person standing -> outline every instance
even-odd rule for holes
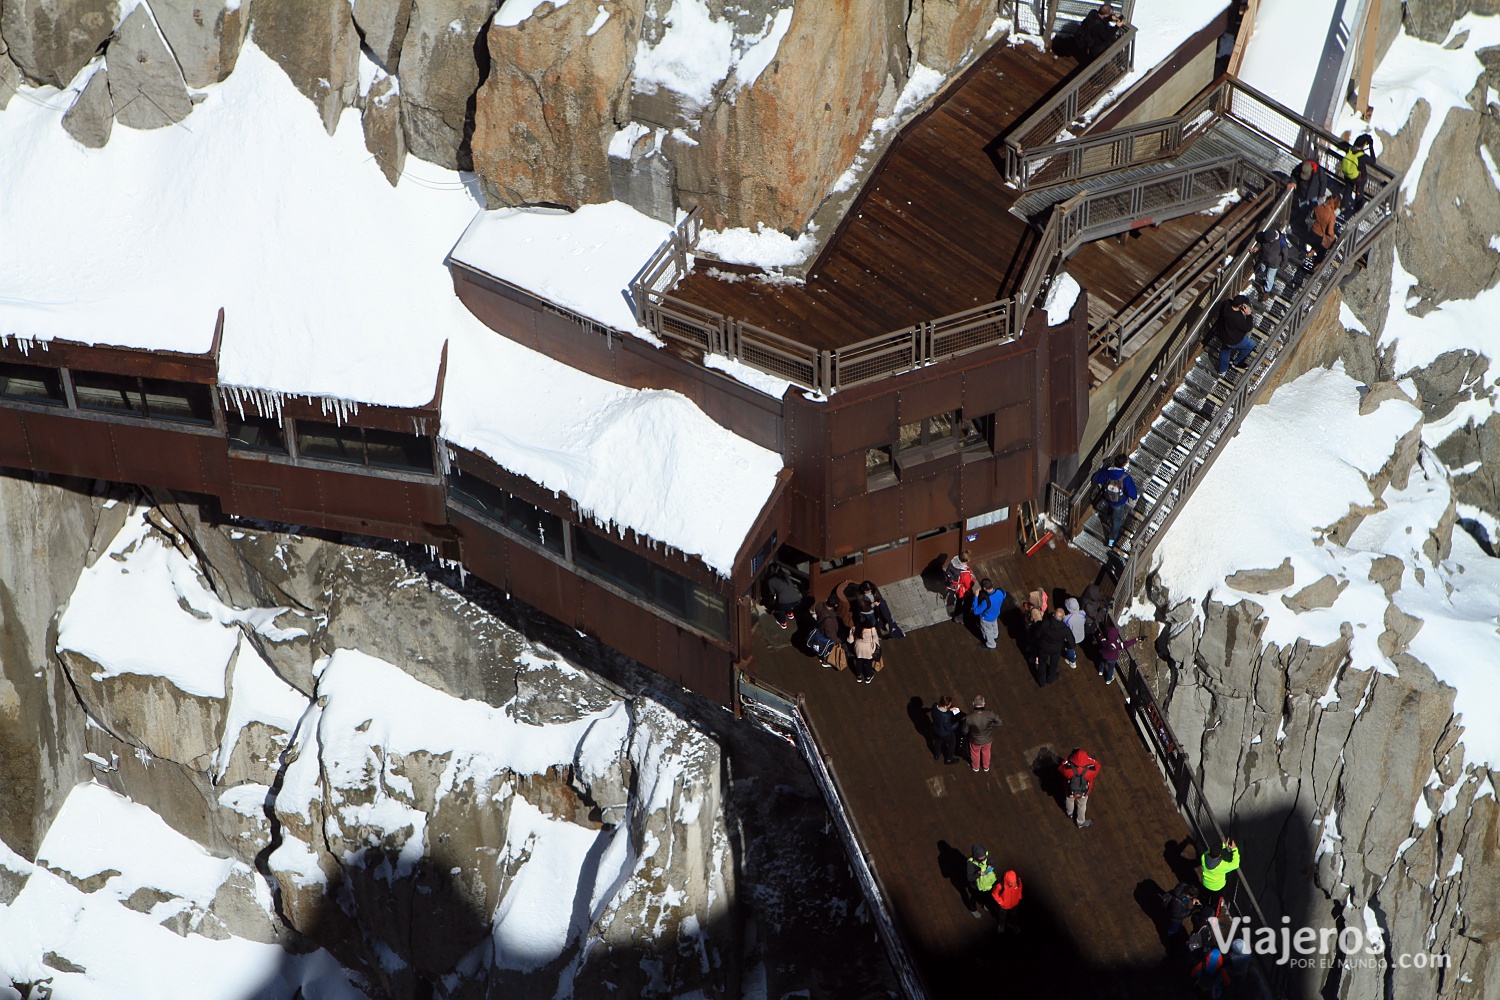
[[[766,586],[770,599],[772,615],[778,626],[784,630],[788,629],[802,598],[802,594],[785,569],[778,565],[772,571],[768,578]]]
[[[1276,278],[1284,262],[1288,243],[1286,237],[1273,225],[1255,236],[1257,245],[1256,272],[1260,299],[1263,303],[1272,295]]]
[[[1213,915],[1225,890],[1228,876],[1240,867],[1241,859],[1235,841],[1230,839],[1221,844],[1213,843],[1199,859],[1199,878],[1204,891],[1204,910]]]
[[[1126,469],[1126,456],[1122,454],[1113,458],[1107,467],[1094,475],[1093,482],[1100,487],[1108,508],[1110,527],[1106,544],[1111,549],[1116,545],[1122,532],[1129,506],[1138,496],[1137,486]]]
[[[991,898],[991,893],[998,881],[998,878],[986,850],[980,844],[973,844],[966,864],[966,903],[972,916],[980,919],[986,900]]]
[[[973,610],[978,622],[985,649],[996,650],[999,631],[998,621],[1006,596],[1005,592],[995,587],[991,579],[987,577],[980,580],[980,589],[973,602]]]
[[[1074,645],[1067,650],[1067,655],[1070,668],[1076,668],[1077,662],[1077,649],[1085,641],[1086,633],[1087,617],[1081,609],[1077,599],[1070,597],[1065,599],[1064,606],[1064,623],[1068,625],[1074,640]]]
[[[1368,176],[1368,163],[1373,145],[1373,138],[1368,132],[1356,138],[1339,165],[1339,176],[1350,196],[1349,213],[1357,213],[1365,201]]]
[[[1002,725],[1001,719],[993,712],[986,709],[986,699],[980,694],[974,698],[972,704],[973,710],[964,721],[963,732],[968,744],[971,769],[974,773],[990,772],[992,742],[995,730]]]
[[[974,585],[975,581],[969,562],[971,555],[970,550],[964,549],[952,557],[945,567],[945,578],[950,588],[953,589],[959,601],[962,602]]]
[[[1197,910],[1201,904],[1187,883],[1179,882],[1174,888],[1163,895],[1162,900],[1166,918],[1165,937],[1171,941],[1181,935],[1186,936],[1186,922]]]
[[[1338,235],[1338,223],[1341,200],[1339,194],[1331,193],[1313,210],[1314,270],[1322,263],[1337,241]]]
[[[1052,615],[1046,618],[1037,626],[1036,645],[1037,666],[1041,674],[1040,682],[1043,687],[1057,679],[1059,660],[1065,652],[1071,652],[1076,658],[1076,649],[1072,631],[1064,621],[1064,608],[1054,608]]]
[[[856,627],[852,645],[855,661],[854,672],[857,683],[869,684],[873,682],[875,671],[875,663],[881,656],[881,643],[878,634],[873,626],[861,625]]]
[[[1139,642],[1139,638],[1122,641],[1117,627],[1111,625],[1106,627],[1104,637],[1100,644],[1101,669],[1100,673],[1105,679],[1107,685],[1112,684],[1118,667],[1118,660],[1125,651]]]
[[[1016,919],[1015,911],[1022,899],[1022,884],[1019,875],[1013,870],[1007,870],[998,884],[992,888],[991,897],[997,906],[998,918],[997,933],[1002,934],[1008,929],[1014,933],[1020,933],[1020,927]]]
[[[873,612],[874,620],[869,624],[873,624],[881,635],[891,637],[896,630],[896,624],[888,603],[884,601],[883,596],[874,583],[867,580],[860,585],[860,593],[862,600],[868,600],[870,608]]]
[[[1080,748],[1075,748],[1070,756],[1058,766],[1065,783],[1066,809],[1076,828],[1081,829],[1092,825],[1092,821],[1086,818],[1087,805],[1094,781],[1100,769],[1099,763]]]
[[[1218,338],[1220,344],[1217,366],[1217,375],[1222,376],[1228,372],[1231,355],[1238,353],[1234,360],[1235,367],[1245,367],[1256,345],[1251,334],[1254,328],[1252,308],[1246,295],[1237,295],[1221,308]]]
[[[941,759],[945,765],[956,763],[957,741],[961,713],[951,697],[945,695],[940,698],[930,710],[932,733],[929,739],[929,747],[933,754],[934,761]]]
[[[1192,981],[1198,996],[1217,1000],[1223,996],[1224,990],[1229,984],[1228,964],[1222,952],[1216,947],[1211,949],[1208,953],[1192,970]]]
[[[1090,62],[1102,55],[1117,39],[1124,24],[1123,17],[1115,11],[1112,4],[1105,3],[1089,13],[1080,23],[1077,35],[1080,59],[1084,62]]]

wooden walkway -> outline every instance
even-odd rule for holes
[[[999,650],[991,652],[961,623],[933,626],[887,644],[886,665],[870,686],[856,685],[851,674],[821,667],[765,616],[757,638],[754,673],[785,690],[804,694],[808,710],[934,998],[974,996],[1158,999],[1189,995],[1187,966],[1181,954],[1168,955],[1155,926],[1159,893],[1191,875],[1188,830],[1127,714],[1120,683],[1106,687],[1086,654],[1046,689],[1037,688],[1014,639],[1002,632]],[[992,772],[977,775],[965,764],[934,763],[923,736],[925,710],[944,692],[964,705],[981,692],[1004,721],[994,744]],[[1021,934],[997,937],[993,918],[971,918],[960,895],[964,859],[974,842],[986,846],[998,870],[1017,869],[1025,887]],[[1029,559],[1019,556],[979,567],[1010,592],[1046,587],[1080,591],[1092,581],[1099,565],[1076,550],[1061,545]],[[1052,755],[1066,755],[1081,745],[1102,763],[1089,813],[1094,826],[1078,831],[1064,813]],[[1009,608],[1002,620],[1015,631],[1020,612]]]
[[[1073,59],[1043,53],[1034,46],[999,44],[980,60],[942,102],[907,128],[891,149],[804,285],[773,285],[754,280],[719,280],[700,267],[675,289],[674,296],[751,323],[817,349],[833,349],[994,301],[1014,291],[1036,241],[1034,232],[1009,212],[1018,192],[1004,185],[996,151],[1003,133],[1053,91],[1077,66]],[[1213,222],[1201,215],[1174,220],[1118,246],[1113,240],[1082,250],[1067,268],[1111,316],[1174,262]]]

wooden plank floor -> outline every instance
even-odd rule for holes
[[[945,100],[898,139],[816,269],[803,285],[772,285],[753,280],[721,281],[700,268],[673,292],[680,298],[762,327],[817,349],[832,349],[993,301],[1014,291],[1036,239],[1009,210],[1018,192],[1004,185],[996,151],[1001,136],[1077,69],[1074,59],[1047,54],[1030,45],[1009,46],[1002,41]],[[1213,220],[1191,215],[1119,245],[1112,240],[1083,249],[1067,269],[1113,314],[1167,267]]]
[[[1163,999],[1187,994],[1187,968],[1181,955],[1168,956],[1153,922],[1158,895],[1192,870],[1179,856],[1188,832],[1128,716],[1119,682],[1106,688],[1086,654],[1075,671],[1062,665],[1058,682],[1038,689],[1014,640],[1002,632],[999,651],[987,651],[963,624],[937,625],[888,643],[885,667],[870,686],[857,685],[850,674],[823,668],[794,644],[799,633],[781,632],[763,615],[757,639],[754,673],[787,691],[804,693],[809,713],[848,797],[849,805],[935,998],[965,996]],[[944,692],[964,704],[981,692],[1004,721],[994,744],[992,772],[975,775],[965,763],[947,766],[932,760],[919,727],[920,713]],[[1025,886],[1021,934],[997,937],[992,918],[972,919],[959,896],[964,858],[975,842],[986,846],[998,869],[1015,868]],[[1029,559],[1021,555],[980,568],[1010,592],[1045,587],[1078,592],[1092,580],[1099,566],[1079,551],[1061,545]],[[1103,766],[1088,813],[1095,825],[1077,831],[1063,812],[1054,764],[1040,762],[1049,751],[1064,756],[1083,745]],[[1003,619],[1014,631],[1020,612],[1008,608]]]

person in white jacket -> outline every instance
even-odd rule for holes
[[[1074,645],[1065,650],[1070,668],[1077,668],[1077,648],[1084,642],[1086,633],[1085,628],[1087,617],[1080,607],[1079,601],[1075,598],[1070,597],[1065,600],[1064,608],[1065,612],[1064,623],[1070,628],[1074,639]]]

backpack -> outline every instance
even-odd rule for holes
[[[1089,783],[1085,771],[1078,767],[1069,778],[1068,787],[1069,795],[1075,797],[1089,795]]]
[[[1106,480],[1103,486],[1103,492],[1106,499],[1112,505],[1117,505],[1124,501],[1125,495],[1122,476],[1115,476]]]
[[[1350,149],[1345,155],[1341,161],[1339,169],[1340,175],[1347,180],[1355,180],[1360,176],[1362,169],[1362,159],[1365,154],[1363,150],[1356,147]]]

